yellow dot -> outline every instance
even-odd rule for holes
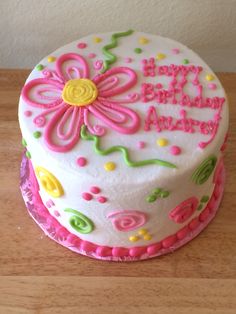
[[[130,236],[129,239],[129,241],[134,242],[138,241],[139,239],[139,237],[137,236]]]
[[[108,162],[104,164],[104,169],[107,171],[112,171],[116,168],[116,164],[113,162]]]
[[[146,38],[144,37],[140,37],[142,38],[139,38],[139,43],[142,44],[146,44],[150,41]]]
[[[210,81],[214,80],[214,75],[210,74],[207,74],[205,78],[206,78],[207,81]]]
[[[99,43],[103,40],[102,39],[98,37],[94,37],[93,39],[94,43]]]
[[[148,240],[147,241],[152,239],[152,236],[149,234],[145,234],[143,237],[144,240]]]
[[[139,235],[143,235],[147,234],[147,230],[145,229],[140,229],[138,232]]]
[[[164,138],[159,138],[156,142],[158,146],[163,147],[168,145],[168,140]]]
[[[156,56],[157,61],[158,60],[161,60],[166,58],[166,55],[162,53],[158,53]]]
[[[49,56],[47,59],[48,62],[54,62],[56,59],[57,58],[53,56]]]

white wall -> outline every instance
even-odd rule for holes
[[[182,42],[197,52],[217,71],[236,71],[236,0],[0,0],[0,67],[21,68],[31,68],[43,57],[63,45],[90,33],[133,29],[167,36]]]

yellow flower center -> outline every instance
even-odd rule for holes
[[[96,85],[91,80],[87,79],[74,79],[67,81],[62,92],[62,97],[64,101],[68,104],[76,106],[85,106],[90,104],[94,102],[96,99],[98,95],[98,91]]]

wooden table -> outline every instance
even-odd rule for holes
[[[236,160],[235,156],[236,146],[236,74],[218,74],[228,94],[231,110],[230,117],[231,121],[229,142],[226,157],[226,167],[228,176],[225,194],[220,210],[212,224],[199,236],[186,246],[172,254],[142,262],[126,263],[103,262],[78,255],[66,249],[47,238],[29,216],[19,190],[19,170],[22,151],[21,136],[17,120],[17,110],[19,93],[29,72],[28,70],[0,70],[0,176],[1,180],[0,189],[0,208],[1,212],[0,229],[0,272],[2,276],[0,282],[0,314],[23,313],[82,313],[86,314],[101,313],[140,313],[144,314],[153,313],[167,314],[176,313],[212,313],[217,314],[236,313],[236,189]]]

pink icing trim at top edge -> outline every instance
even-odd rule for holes
[[[29,174],[28,174],[31,185],[27,184],[25,176],[25,170],[21,168],[21,190],[30,214],[48,236],[60,244],[65,246],[78,253],[92,257],[98,258],[96,251],[100,246],[81,239],[63,228],[63,238],[67,242],[62,242],[60,239],[60,231],[62,227],[56,219],[53,219],[52,224],[47,227],[42,221],[48,217],[52,217],[42,202],[38,192],[39,188],[31,163],[24,155],[22,163],[26,162],[29,168]],[[218,178],[212,195],[205,208],[202,212],[203,214],[200,221],[200,215],[196,217],[185,226],[189,228],[189,233],[185,233],[185,238],[180,241],[178,236],[178,232],[176,237],[172,238],[171,245],[169,248],[163,249],[163,242],[165,246],[169,243],[170,245],[169,237],[157,243],[154,243],[145,247],[139,247],[135,247],[136,254],[136,258],[128,259],[132,256],[130,253],[130,249],[122,247],[105,247],[111,250],[111,255],[105,259],[120,260],[125,260],[129,261],[147,258],[168,253],[190,241],[194,237],[205,227],[214,216],[222,197],[225,173],[223,168]],[[216,194],[214,190],[219,189],[220,192]],[[55,234],[52,230],[54,229],[59,231]],[[33,193],[33,204],[32,199],[29,195]]]

